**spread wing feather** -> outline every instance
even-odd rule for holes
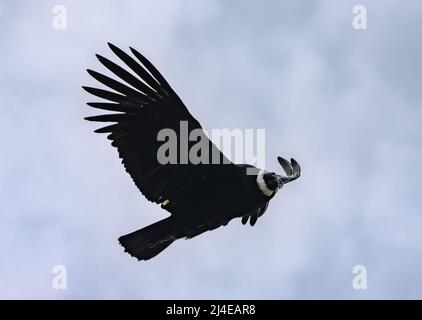
[[[241,221],[244,226],[248,221],[250,218],[250,225],[253,226],[254,226],[257,221],[257,219],[263,215],[267,209],[268,207],[269,201],[264,204],[264,205],[253,211],[243,216]]]
[[[110,48],[123,63],[129,68],[131,72],[104,57],[97,55],[98,61],[122,81],[118,81],[107,76],[92,70],[87,70],[92,77],[112,91],[88,87],[82,87],[89,93],[107,101],[87,103],[90,107],[113,112],[113,113],[87,117],[86,120],[98,122],[112,122],[113,124],[94,130],[98,133],[108,133],[108,139],[112,140],[112,145],[118,149],[119,155],[125,168],[140,191],[150,201],[160,204],[171,213],[177,212],[177,204],[186,196],[185,191],[200,179],[210,174],[225,174],[221,166],[208,165],[204,164],[196,165],[189,162],[185,164],[160,164],[157,158],[157,150],[163,142],[157,141],[158,132],[163,128],[172,129],[179,134],[181,121],[186,121],[189,131],[202,128],[198,121],[192,116],[186,107],[161,74],[144,56],[134,49],[130,49],[135,58],[110,43]],[[218,155],[221,162],[231,165],[230,161],[218,150]],[[211,148],[217,148],[203,133],[204,137]]]

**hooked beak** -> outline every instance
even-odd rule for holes
[[[278,159],[278,161],[282,167],[286,174],[286,176],[278,175],[280,176],[278,176],[281,182],[281,187],[286,183],[293,181],[300,177],[301,172],[301,168],[298,162],[292,158],[290,162],[283,158],[279,156],[277,159]]]
[[[280,190],[284,185],[283,179],[286,178],[280,175],[277,175],[279,187]]]

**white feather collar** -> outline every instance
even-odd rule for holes
[[[265,196],[269,197],[273,195],[274,191],[269,189],[266,184],[264,178],[265,170],[260,170],[257,176],[256,180],[258,187]]]

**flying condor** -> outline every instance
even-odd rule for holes
[[[128,253],[139,260],[147,260],[153,258],[179,238],[192,238],[200,234],[228,224],[233,218],[240,218],[243,224],[249,222],[252,227],[267,209],[269,202],[283,185],[298,178],[301,171],[299,164],[293,158],[289,161],[280,157],[277,158],[286,175],[281,175],[244,164],[236,164],[228,160],[208,138],[200,125],[168,83],[151,62],[135,49],[130,48],[132,56],[109,43],[110,50],[127,66],[123,67],[102,56],[97,55],[99,62],[121,80],[116,80],[92,70],[87,70],[90,75],[111,90],[83,87],[89,93],[104,100],[100,102],[87,102],[90,107],[110,111],[111,113],[84,118],[90,121],[111,123],[94,131],[98,133],[107,133],[112,146],[116,147],[123,164],[136,186],[146,199],[159,205],[170,214],[169,217],[119,238],[119,242]],[[210,159],[197,164],[189,159],[184,163],[162,163],[157,156],[160,146],[164,143],[156,138],[162,129],[172,129],[177,133],[181,122],[186,123],[190,133],[193,129],[202,133],[202,138],[211,150],[207,155]],[[247,169],[256,169],[256,175],[247,174]]]

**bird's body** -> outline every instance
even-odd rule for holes
[[[247,174],[247,168],[252,169],[252,166],[235,164],[229,161],[206,136],[197,120],[193,117],[180,99],[153,65],[136,50],[130,49],[142,65],[117,47],[109,44],[111,49],[130,69],[135,75],[105,58],[98,56],[99,61],[128,85],[124,84],[91,70],[87,70],[92,76],[116,92],[87,87],[83,89],[94,95],[112,102],[102,102],[88,103],[91,107],[120,112],[85,118],[90,121],[111,122],[115,123],[95,131],[101,133],[108,133],[113,146],[117,148],[123,164],[138,188],[147,199],[158,204],[170,213],[169,217],[118,239],[126,251],[140,260],[147,260],[155,256],[177,239],[194,237],[206,231],[212,230],[226,224],[234,218],[242,217],[244,225],[250,218],[250,224],[254,225],[267,208],[270,200],[283,184],[296,179],[300,174],[300,166],[292,159],[291,163],[279,157],[279,161],[287,174],[287,178],[256,168],[257,175]],[[188,134],[197,129],[209,151],[199,164],[185,155],[183,150],[178,150],[178,161],[183,157],[186,161],[163,163],[158,156],[164,141],[157,138],[163,129],[170,129],[177,132],[182,121],[187,125]],[[187,141],[187,151],[192,147],[193,141]],[[176,144],[181,145],[181,134],[177,139]]]
[[[205,176],[196,184],[187,189],[184,197],[175,204],[176,208],[174,215],[177,216],[177,212],[181,212],[182,219],[193,221],[197,220],[197,223],[204,224],[215,222],[219,222],[221,225],[226,224],[232,219],[238,217],[242,217],[255,211],[259,208],[264,207],[270,199],[261,192],[257,185],[255,176],[245,174],[246,172],[243,166],[233,164],[221,171],[222,174],[216,174]],[[170,206],[169,211],[171,211],[171,201],[165,207]],[[185,235],[190,237],[190,234]]]
[[[173,213],[170,217],[119,239],[120,243],[133,255],[137,257],[141,256],[145,257],[145,249],[137,240],[147,238],[154,244],[153,249],[164,249],[176,239],[185,238],[192,238],[204,232],[212,230],[229,223],[232,219],[240,217],[251,218],[251,224],[254,225],[258,216],[263,214],[271,197],[265,196],[258,187],[256,181],[256,176],[245,174],[245,167],[241,165],[233,165],[224,169],[224,175],[215,174],[203,177],[199,183],[187,188],[183,196],[173,205],[169,202],[161,206]]]

